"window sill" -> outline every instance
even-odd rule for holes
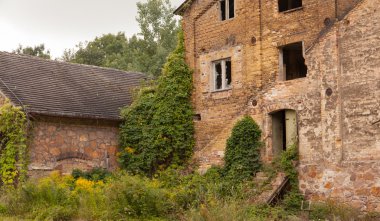
[[[227,19],[223,20],[219,20],[222,22],[226,22],[233,21],[235,17]]]
[[[225,88],[227,89],[213,90],[212,89],[211,93],[216,93],[230,91],[233,89],[231,88]]]
[[[302,6],[297,8],[296,8],[285,11],[279,12],[285,14],[294,12],[295,11],[303,10],[305,8]]]

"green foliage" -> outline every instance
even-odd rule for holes
[[[179,29],[177,22],[173,14],[174,9],[171,5],[169,0],[147,0],[149,1],[137,3],[138,13],[137,20],[141,31],[138,35],[134,35],[128,39],[124,33],[120,32],[116,35],[112,34],[108,34],[98,37],[91,41],[77,45],[75,50],[65,50],[62,60],[66,61],[83,64],[114,68],[129,71],[137,71],[149,74],[155,77],[159,76],[169,53],[174,50],[177,39],[176,37]]]
[[[24,218],[31,218],[35,220],[69,220],[76,214],[78,205],[78,200],[70,194],[70,191],[67,185],[63,185],[64,183],[60,182],[56,179],[47,178],[38,183],[39,184],[27,183],[16,189],[11,189],[4,193],[0,201],[5,209],[2,213],[6,215],[21,216]]]
[[[314,204],[312,204],[312,206],[310,214],[310,218],[313,220],[326,220],[324,219],[331,220],[358,220],[354,218],[360,216],[360,211],[343,204],[339,204],[333,201],[327,201],[325,202],[321,202]],[[368,219],[362,219],[365,220],[371,220],[369,216]]]
[[[50,51],[45,49],[45,45],[44,44],[40,44],[40,45],[32,47],[29,46],[25,47],[21,45],[15,50],[12,52],[18,54],[23,54],[28,55],[35,56],[46,59],[50,59],[51,58],[50,53]]]
[[[98,181],[102,180],[103,181],[107,179],[107,178],[111,176],[111,173],[105,169],[101,168],[95,168],[89,171],[82,171],[78,169],[74,169],[72,172],[72,175],[74,179],[82,178],[93,181]]]
[[[299,211],[303,197],[299,191],[298,176],[298,172],[296,166],[299,157],[297,144],[290,147],[280,155],[280,159],[275,160],[274,162],[279,162],[279,165],[274,165],[277,169],[284,172],[289,179],[291,187],[291,190],[287,193],[285,195],[282,203],[285,208],[289,211]]]
[[[9,103],[7,100],[4,105],[0,107],[0,133],[1,137],[0,144],[0,185],[11,186],[25,180],[27,171],[27,162],[26,129],[26,117],[23,111],[18,107],[16,107]]]
[[[174,208],[174,205],[170,198],[171,194],[166,188],[160,188],[159,181],[151,180],[137,176],[124,175],[116,179],[110,184],[105,192],[107,196],[112,210],[114,214],[111,216],[120,218],[127,217],[168,217],[171,212]]]
[[[126,108],[122,112],[123,122],[120,133],[120,145],[122,148],[119,154],[119,158],[122,166],[129,171],[136,173],[143,173],[151,176],[158,170],[162,170],[171,165],[185,165],[192,155],[194,143],[193,135],[194,129],[192,117],[194,117],[190,100],[192,88],[192,74],[185,61],[183,37],[182,31],[178,45],[175,51],[170,55],[156,86],[143,87],[138,93],[138,95],[131,106]]]
[[[261,166],[260,159],[260,149],[263,145],[261,141],[261,131],[259,127],[251,117],[247,116],[238,122],[237,122],[232,131],[231,137],[227,140],[227,144],[225,158],[225,170],[226,176],[230,178],[231,180],[240,181],[251,178],[251,177],[258,172]]]

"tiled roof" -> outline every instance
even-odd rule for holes
[[[24,107],[28,113],[53,116],[72,117],[101,119],[118,120],[120,108],[131,104],[132,100],[132,89],[140,85],[141,81],[147,77],[141,73],[126,72],[114,69],[46,60],[30,56],[12,54],[4,52],[0,52],[0,91],[15,104]]]

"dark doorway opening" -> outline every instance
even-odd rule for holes
[[[297,126],[296,112],[293,110],[282,110],[271,114],[272,120],[272,143],[274,155],[278,155],[282,152],[287,150],[287,148],[295,144],[296,144],[298,135]]]

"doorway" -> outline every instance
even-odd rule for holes
[[[272,144],[274,155],[275,156],[279,155],[288,148],[297,143],[298,139],[297,120],[296,111],[292,110],[282,110],[271,114],[272,120]]]

